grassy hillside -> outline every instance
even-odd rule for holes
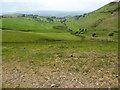
[[[3,72],[2,84],[3,88],[118,88],[118,81],[119,77],[118,72],[118,34],[117,15],[118,11],[117,7],[117,3],[111,3],[95,11],[81,16],[69,17],[60,18],[52,17],[43,17],[35,15],[17,14],[0,16],[0,21],[3,25],[0,28],[2,32],[2,42],[4,42],[2,45],[2,74]]]
[[[2,23],[2,26],[0,28],[2,28],[3,38],[3,42],[36,42],[53,41],[57,41],[74,40],[81,40],[81,38],[73,35],[71,34],[67,31],[67,27],[61,22],[65,19],[63,18],[59,18],[61,19],[57,18],[43,17],[32,15],[28,15],[24,16],[19,14],[15,14],[12,16],[13,15],[8,15],[2,16],[4,17],[0,19]]]
[[[27,31],[28,30],[32,32],[36,32],[47,33],[51,32],[50,33],[54,32],[55,33],[65,32],[65,29],[63,30],[56,29],[52,26],[57,26],[55,27],[60,26],[66,27],[62,24],[60,23],[52,23],[48,22],[50,23],[46,22],[39,22],[32,18],[26,18],[28,17],[22,18],[18,17],[16,18],[3,18],[2,21],[2,28],[10,30],[10,29],[13,30],[20,30],[18,31],[22,30],[20,31],[25,30]]]
[[[75,32],[77,32],[75,31],[79,32],[79,29],[87,29],[87,32],[84,32],[80,35],[86,37],[91,37],[93,33],[96,33],[97,35],[97,39],[100,38],[98,39],[103,39],[103,38],[115,40],[117,41],[118,39],[118,12],[120,8],[119,6],[118,8],[118,2],[112,2],[104,6],[97,10],[90,13],[79,16],[71,17],[67,17],[66,25],[70,28]],[[114,36],[113,37],[109,37],[110,32],[111,33],[114,33]]]
[[[76,25],[78,25],[80,27],[96,28],[99,29],[105,29],[109,30],[107,29],[114,30],[118,30],[118,12],[120,8],[119,6],[118,8],[118,2],[112,2],[95,11],[87,14],[85,14],[79,17],[78,20],[74,20],[72,21],[76,23]]]
[[[74,36],[69,33],[40,33],[26,32],[14,31],[8,30],[4,30],[6,31],[2,31],[2,42],[44,42],[48,41],[46,42],[53,41],[51,42],[58,41],[68,41],[72,40],[75,41],[79,41],[80,39],[80,37],[78,37]]]
[[[2,19],[1,18],[0,20],[2,20],[2,25],[0,28],[2,28],[4,30],[19,31],[24,32],[34,32],[33,35],[33,39],[35,33],[42,33],[42,36],[44,32],[45,33],[47,34],[44,34],[46,38],[42,40],[51,39],[52,35],[53,35],[57,36],[52,39],[57,40],[63,40],[63,36],[64,37],[69,37],[69,39],[65,38],[64,39],[69,40],[77,40],[82,38],[91,39],[93,33],[96,33],[96,37],[93,38],[95,39],[111,41],[117,41],[118,39],[118,12],[120,7],[118,7],[118,2],[112,2],[108,4],[104,6],[97,10],[90,13],[79,16],[71,17],[60,18],[52,17],[41,17],[37,15],[16,14],[10,15],[4,15]],[[4,31],[3,41],[8,41],[10,40],[6,40],[7,31],[5,33]],[[80,32],[79,29],[87,29],[87,31],[85,32],[77,33],[76,35],[76,32]],[[108,35],[112,33],[114,33],[113,37]],[[40,35],[37,41],[41,40]],[[74,32],[68,32],[69,30],[70,29]],[[58,33],[63,33],[61,34],[56,34]],[[73,34],[68,34],[68,33],[72,33]],[[17,32],[15,33],[19,33],[21,32]],[[58,35],[62,35],[61,37]],[[17,36],[21,36],[21,33],[20,35]],[[26,40],[25,38],[23,41]],[[34,39],[32,40],[33,42],[34,40]],[[32,41],[31,40],[27,40],[30,41]],[[13,36],[15,35],[10,35]],[[15,41],[17,40],[12,40]],[[25,33],[22,35],[24,35]],[[23,38],[22,36],[21,38]],[[36,42],[36,39],[35,40]],[[19,40],[18,41],[19,43]]]

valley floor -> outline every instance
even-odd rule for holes
[[[113,42],[91,41],[82,41],[78,42],[68,42],[44,43],[40,44],[40,43],[23,44],[11,43],[3,43],[3,73],[3,88],[111,88],[118,87],[118,72],[117,68],[118,64],[118,58],[117,60],[118,54],[118,47],[117,43]]]

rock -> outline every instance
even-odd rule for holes
[[[102,79],[104,78],[99,78],[100,81],[104,80]]]
[[[116,77],[119,77],[119,75],[116,75]]]
[[[49,80],[50,80],[50,77],[46,78]]]
[[[72,57],[73,57],[73,55],[69,56]]]
[[[109,73],[109,71],[106,71],[106,73]]]
[[[98,85],[100,84],[96,82],[96,85]]]
[[[51,84],[51,87],[59,87],[61,85],[57,84]]]
[[[21,78],[24,78],[26,76],[22,75],[21,74]]]
[[[49,80],[50,80],[50,77],[48,77],[44,79]]]

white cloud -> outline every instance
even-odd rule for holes
[[[47,3],[50,2],[54,2],[52,3],[61,2],[110,2],[115,0],[2,0],[2,2],[40,2],[38,3],[43,2]]]
[[[45,1],[47,0],[2,0],[2,2],[38,2]]]
[[[94,10],[101,7],[102,6],[112,1],[115,1],[113,0],[2,0],[3,4],[4,2],[3,6],[7,8],[6,9],[10,10],[9,11],[14,9],[16,10],[21,11],[19,10],[29,10],[27,9],[34,10],[70,10],[68,11],[72,10],[71,11],[75,10],[73,11],[84,10]],[[14,8],[13,7],[13,6],[10,6],[9,3],[12,4],[10,3],[15,3],[14,6]],[[21,6],[24,6],[21,8],[19,4],[23,4]],[[26,7],[24,9],[23,8],[24,7]],[[18,9],[15,9],[16,8]]]

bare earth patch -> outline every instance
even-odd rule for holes
[[[88,65],[87,67],[84,65],[81,70],[79,66],[77,69],[77,66],[73,65],[68,65],[64,62],[60,67],[62,68],[55,67],[43,66],[36,66],[32,64],[29,64],[29,62],[24,63],[23,61],[22,63],[20,62],[13,61],[11,62],[3,63],[3,87],[6,88],[50,88],[54,87],[63,88],[81,88],[90,87],[88,88],[109,87],[114,86],[116,87],[118,83],[117,79],[117,75],[111,72],[111,70],[114,70],[114,68],[107,69],[101,68],[94,68],[94,64],[92,65],[93,64],[89,65],[92,67],[93,65],[93,68],[90,68]],[[66,58],[63,60],[72,60],[74,59]],[[82,59],[80,60],[84,60],[86,59]],[[79,60],[78,58],[77,60]],[[63,69],[64,68],[66,69]]]
[[[119,79],[117,66],[118,64],[117,58],[118,56],[117,51],[109,51],[99,50],[96,49],[92,50],[87,49],[83,50],[79,47],[75,46],[77,47],[70,46],[70,48],[65,46],[59,46],[55,47],[51,46],[48,45],[48,47],[46,46],[38,48],[36,45],[36,48],[26,46],[26,47],[15,48],[9,47],[9,49],[4,47],[3,48],[3,77],[2,84],[3,88],[114,88],[118,87],[118,77]]]

